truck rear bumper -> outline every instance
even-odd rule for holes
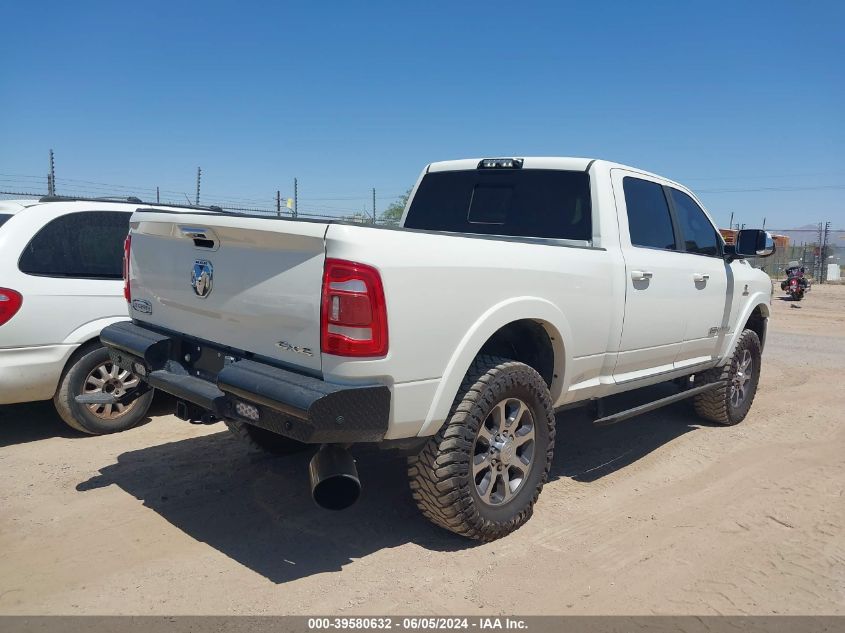
[[[152,386],[200,408],[217,417],[242,421],[306,443],[335,443],[376,442],[383,439],[388,427],[391,393],[384,385],[360,386],[339,385],[242,356],[205,342],[157,330],[131,322],[121,322],[104,328],[100,340],[108,347],[113,360],[120,366],[139,375]]]

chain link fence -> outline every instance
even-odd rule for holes
[[[816,283],[840,282],[842,278],[841,260],[845,252],[842,246],[811,243],[799,245],[791,245],[777,249],[773,255],[767,258],[752,258],[748,260],[751,265],[764,271],[774,280],[779,281],[787,278],[786,269],[793,265],[799,266],[804,268],[806,276]],[[839,267],[840,275],[830,275],[830,265]]]
[[[339,220],[371,224],[395,224],[399,218],[398,209],[403,207],[408,194],[376,192],[372,187],[368,192],[337,194],[326,197],[315,197],[296,193],[296,184],[292,196],[283,196],[279,190],[267,196],[257,195],[221,195],[205,193],[200,197],[200,182],[198,177],[196,195],[192,192],[168,190],[157,187],[120,185],[66,178],[55,178],[49,174],[46,180],[40,176],[13,174],[0,174],[0,199],[40,198],[44,196],[91,199],[108,199],[164,205],[217,207],[226,211],[255,215],[323,220]],[[376,211],[377,202],[380,209]]]

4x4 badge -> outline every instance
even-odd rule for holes
[[[213,284],[213,267],[210,261],[204,260],[196,260],[193,265],[191,276],[191,285],[196,295],[203,298],[207,297],[211,293]]]

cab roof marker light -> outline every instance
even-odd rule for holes
[[[523,159],[515,158],[492,158],[481,160],[477,168],[480,169],[519,169],[523,167],[524,161]]]

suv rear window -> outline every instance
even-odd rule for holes
[[[525,169],[481,169],[429,173],[424,176],[413,199],[404,224],[408,228],[461,233],[590,241],[592,237],[590,185],[588,173],[580,171]]]
[[[92,211],[72,213],[56,218],[40,229],[25,248],[19,260],[19,268],[22,272],[38,276],[106,279],[122,279],[123,244],[129,229],[130,212]]]

